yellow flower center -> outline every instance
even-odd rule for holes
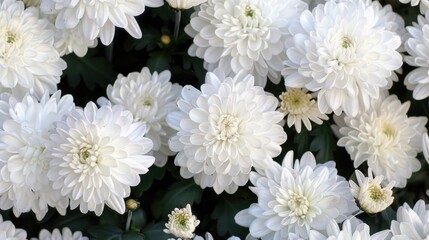
[[[217,125],[215,128],[217,133],[216,136],[217,140],[224,141],[228,140],[229,141],[237,141],[239,136],[240,136],[239,131],[240,122],[239,119],[234,116],[227,114],[222,114],[217,121]]]
[[[299,115],[307,112],[308,110],[315,102],[312,98],[312,96],[304,91],[305,90],[294,88],[292,88],[287,90],[287,92],[283,92],[279,97],[281,101],[280,104],[280,109],[286,114],[288,114]]]
[[[95,167],[98,163],[99,154],[98,150],[99,148],[97,144],[91,145],[86,143],[82,143],[79,151],[77,154],[78,161],[82,164],[88,165],[92,167]]]
[[[300,218],[305,218],[310,206],[310,204],[306,196],[303,195],[298,193],[292,192],[289,196],[289,198],[287,202],[287,208],[296,216]]]

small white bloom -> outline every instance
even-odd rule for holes
[[[39,233],[39,238],[31,238],[31,240],[88,240],[89,238],[82,235],[82,232],[79,231],[73,232],[67,227],[64,227],[60,233],[60,229],[55,229],[51,232],[45,229],[42,229]]]
[[[154,7],[160,7],[165,3],[161,0],[111,0],[107,1],[97,0],[92,1],[80,0],[42,0],[41,5],[41,9],[45,14],[56,14],[55,26],[60,29],[72,29],[76,28],[83,33],[84,38],[88,41],[92,41],[98,37],[104,45],[108,45],[112,42],[115,32],[115,27],[124,28],[133,38],[142,38],[142,33],[135,17],[142,14],[145,10],[145,6]]]
[[[294,35],[286,41],[286,51],[288,58],[284,63],[286,67],[282,70],[286,87],[299,88],[305,88],[310,91],[319,93],[317,97],[319,110],[323,113],[334,112],[337,116],[343,112],[350,116],[356,116],[360,111],[364,111],[370,108],[370,100],[379,98],[380,89],[386,89],[392,85],[391,80],[392,72],[402,66],[402,57],[397,50],[401,44],[400,37],[380,22],[375,10],[366,6],[362,0],[339,1],[331,0],[315,7],[312,12],[304,11],[301,15],[298,23],[293,23]]]
[[[288,88],[286,92],[284,92],[279,96],[280,100],[280,108],[279,110],[285,114],[287,118],[287,125],[290,127],[294,125],[297,132],[300,133],[301,129],[301,124],[302,122],[309,132],[312,128],[311,121],[319,125],[323,123],[322,119],[327,121],[329,118],[327,115],[320,112],[317,106],[316,101],[311,94],[304,89]]]
[[[185,208],[180,209],[176,208],[168,215],[169,221],[165,225],[166,229],[164,229],[164,233],[171,234],[178,238],[186,238],[186,239],[194,237],[194,232],[196,228],[200,222],[192,213],[190,204],[187,204]]]
[[[7,240],[27,240],[27,234],[25,230],[17,228],[15,228],[14,224],[10,221],[3,221],[3,218],[0,214],[0,239]]]
[[[262,170],[272,161],[272,157],[278,156],[281,152],[281,144],[285,142],[287,137],[280,123],[283,118],[283,114],[275,110],[279,101],[273,96],[265,92],[262,87],[254,86],[253,76],[241,72],[233,78],[217,76],[213,73],[206,74],[206,83],[201,86],[201,91],[189,85],[184,87],[182,91],[182,96],[178,103],[180,111],[169,113],[167,117],[167,123],[179,132],[171,138],[169,144],[170,148],[178,153],[175,159],[175,164],[181,167],[180,173],[185,178],[194,177],[195,182],[203,188],[212,186],[217,194],[222,192],[233,193],[241,186],[246,185],[252,166]]]
[[[254,186],[250,188],[258,197],[258,202],[253,204],[247,209],[241,211],[234,217],[237,224],[248,227],[252,236],[266,240],[276,240],[287,239],[290,234],[296,235],[293,239],[308,238],[310,230],[325,231],[330,220],[341,222],[358,209],[347,183],[344,178],[338,175],[333,161],[322,164],[317,164],[312,152],[305,152],[301,159],[294,162],[293,151],[289,151],[284,158],[282,166],[273,161],[272,166],[260,173],[250,172],[250,180]]]
[[[406,28],[409,34],[411,35],[405,43],[405,48],[409,56],[405,56],[405,62],[410,65],[417,68],[408,73],[406,77],[404,82],[408,89],[413,91],[413,98],[418,100],[423,99],[429,96],[429,73],[428,75],[429,67],[429,10],[425,16],[419,15],[417,18],[417,23],[413,21],[413,26],[409,26]]]
[[[384,210],[393,203],[394,198],[392,195],[392,189],[395,183],[390,181],[387,186],[383,187],[381,184],[384,177],[382,176],[377,176],[374,178],[371,170],[369,167],[368,172],[368,177],[365,177],[361,171],[357,170],[355,172],[357,180],[357,184],[351,180],[349,182],[353,195],[358,202],[361,209],[368,213],[372,214],[380,212]]]
[[[8,0],[1,2],[0,14],[0,90],[4,91],[12,92],[17,96],[23,97],[28,91],[40,98],[45,92],[54,93],[57,89],[57,84],[59,83],[62,72],[66,67],[65,61],[61,59],[57,51],[53,46],[54,40],[54,33],[49,27],[49,22],[45,19],[40,19],[36,9],[32,7],[25,9],[22,1]]]
[[[52,207],[56,207],[59,212],[64,215],[67,207],[66,200],[62,199],[58,192],[53,190],[47,175],[49,167],[49,157],[47,154],[48,143],[50,139],[50,134],[54,131],[56,122],[62,120],[64,116],[75,108],[72,96],[68,95],[61,97],[61,93],[58,91],[50,97],[46,92],[42,97],[40,102],[33,96],[27,95],[21,100],[11,96],[6,100],[0,100],[1,123],[2,127],[0,131],[0,168],[2,173],[0,176],[0,194],[5,196],[13,205],[13,212],[17,217],[22,213],[32,210],[36,215],[37,219],[40,220],[44,217],[48,210],[48,205]],[[9,203],[1,202],[0,209],[7,209],[11,207]]]
[[[98,109],[94,103],[90,102],[83,109],[77,108],[68,114],[65,121],[59,122],[56,128],[56,132],[52,134],[49,149],[52,157],[48,174],[49,179],[53,182],[53,186],[61,195],[70,199],[70,208],[75,209],[78,205],[82,214],[92,210],[99,216],[103,212],[104,204],[121,214],[125,212],[125,205],[124,198],[130,196],[130,186],[136,186],[140,181],[140,174],[144,174],[154,162],[154,157],[145,154],[151,150],[153,145],[150,139],[143,137],[147,127],[142,123],[133,121],[132,114],[128,111],[123,111],[122,107],[116,105],[111,107],[107,105],[103,106]]]
[[[195,40],[187,52],[191,55],[204,59],[204,67],[209,71],[221,70],[228,76],[243,71],[254,76],[256,85],[264,87],[268,78],[275,83],[280,83],[282,63],[286,58],[284,43],[285,38],[289,31],[289,26],[291,22],[296,20],[301,12],[308,7],[302,0],[209,0],[205,3],[201,4],[191,16],[190,24],[185,27],[185,32]]]
[[[171,7],[178,10],[188,9],[199,5],[202,3],[206,2],[208,0],[166,0],[166,1],[169,5]]]
[[[338,141],[338,146],[345,147],[354,162],[355,169],[366,161],[375,176],[379,176],[384,175],[383,183],[387,183],[391,181],[395,181],[395,187],[402,188],[406,186],[407,179],[411,177],[412,173],[418,171],[421,167],[420,161],[416,158],[418,153],[422,151],[422,134],[427,132],[425,125],[427,121],[427,117],[408,117],[407,112],[410,106],[410,101],[402,104],[396,95],[391,95],[386,98],[382,97],[376,101],[372,101],[372,108],[356,117],[344,117],[345,126],[341,126],[339,131],[342,136]]]
[[[169,149],[168,144],[168,140],[175,132],[167,123],[165,118],[169,112],[178,110],[176,102],[179,97],[182,88],[180,85],[171,83],[170,80],[171,75],[170,71],[166,70],[160,73],[155,72],[151,74],[149,68],[145,67],[139,72],[134,72],[130,73],[126,76],[119,74],[114,84],[107,87],[107,95],[109,100],[114,104],[121,105],[132,113],[135,121],[139,121],[144,122],[147,126],[147,132],[145,136],[151,139],[154,144],[153,149],[156,160],[155,165],[160,166],[164,166],[167,161],[168,157],[174,155],[174,152]],[[98,104],[104,104],[105,98],[98,99]]]
[[[391,240],[416,239],[429,239],[429,206],[425,204],[424,200],[419,200],[412,209],[406,202],[403,206],[399,207],[397,211],[397,219],[391,222],[391,228],[392,236]]]

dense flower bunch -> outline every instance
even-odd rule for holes
[[[128,0],[0,0],[0,239],[29,239],[82,240],[91,239],[258,240],[380,240],[429,239],[429,136],[427,131],[429,111],[429,0]]]

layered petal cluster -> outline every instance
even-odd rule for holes
[[[124,111],[121,106],[103,106],[98,109],[94,103],[90,102],[83,109],[77,108],[68,114],[65,120],[58,123],[55,133],[51,134],[51,139],[49,149],[52,157],[48,174],[49,179],[53,182],[53,188],[69,199],[71,210],[79,207],[81,212],[95,211],[98,216],[102,214],[105,204],[119,213],[125,213],[125,205],[124,198],[130,196],[130,186],[136,186],[140,181],[140,174],[144,174],[154,162],[154,157],[146,155],[152,148],[153,144],[149,138],[143,137],[146,131],[146,125],[140,122],[134,122],[132,114],[128,111]]]
[[[64,116],[75,108],[72,96],[68,95],[61,97],[61,93],[58,91],[50,97],[46,92],[40,102],[34,97],[28,94],[21,100],[11,96],[3,96],[4,100],[0,100],[0,112],[2,127],[0,131],[0,193],[1,197],[0,208],[4,210],[13,207],[14,214],[18,217],[22,213],[32,211],[36,214],[37,219],[40,220],[44,217],[48,210],[48,206],[56,207],[59,212],[64,215],[68,204],[66,200],[61,198],[60,194],[52,189],[51,184],[47,176],[49,168],[49,157],[47,151],[50,135],[55,130],[55,123],[62,120]]]
[[[414,239],[429,239],[429,208],[422,199],[416,202],[416,203],[412,209],[406,202],[397,210],[397,219],[391,222],[391,228],[392,236],[391,240]]]
[[[181,168],[180,173],[185,178],[193,178],[202,188],[211,187],[219,194],[224,191],[228,193],[234,193],[238,187],[246,184],[249,178],[249,173],[253,166],[261,170],[272,161],[272,157],[278,156],[281,151],[281,146],[286,140],[286,134],[280,124],[283,118],[282,113],[275,111],[278,103],[275,97],[264,92],[262,87],[254,86],[253,76],[241,72],[234,77],[224,77],[210,72],[206,76],[206,83],[201,86],[201,91],[189,85],[183,88],[181,97],[177,103],[180,111],[169,113],[167,117],[167,123],[179,132],[171,138],[169,144],[170,148],[178,153],[175,159],[175,164]]]
[[[27,234],[25,230],[17,228],[15,228],[14,224],[10,221],[3,221],[3,218],[0,214],[0,239],[10,240],[8,239],[17,240],[27,240]]]
[[[164,166],[167,161],[168,156],[176,154],[168,148],[168,139],[177,132],[169,127],[166,121],[167,112],[178,111],[176,103],[180,95],[182,87],[178,84],[174,84],[170,82],[171,75],[170,71],[166,70],[160,73],[155,72],[151,74],[149,68],[145,67],[139,72],[134,72],[130,73],[126,76],[119,74],[114,84],[107,87],[107,93],[108,99],[114,104],[121,105],[132,113],[135,121],[139,121],[144,122],[147,126],[147,132],[145,136],[151,139],[154,144],[153,148],[157,166]],[[100,98],[98,104],[105,104],[105,98]]]
[[[163,0],[107,0],[109,1],[99,0],[90,1],[82,0],[42,0],[41,5],[42,11],[47,14],[56,14],[55,26],[60,29],[74,29],[83,33],[83,37],[88,41],[92,41],[98,37],[104,45],[108,45],[112,42],[115,32],[115,27],[124,28],[133,38],[141,38],[142,34],[141,30],[135,18],[144,12],[146,6],[151,7],[158,7],[163,5]]]
[[[185,208],[180,209],[176,208],[168,215],[169,221],[165,225],[166,229],[163,229],[165,233],[174,235],[176,237],[180,238],[189,239],[194,237],[194,232],[196,228],[200,222],[192,212],[190,204],[187,204]]]
[[[395,186],[402,188],[406,186],[407,179],[410,178],[412,173],[418,171],[421,167],[420,161],[416,158],[418,153],[422,151],[422,134],[427,132],[425,125],[427,122],[427,117],[408,117],[407,112],[410,106],[410,101],[402,104],[395,94],[387,97],[382,97],[372,103],[372,108],[356,117],[344,117],[344,126],[340,126],[339,132],[342,136],[337,143],[340,146],[345,147],[354,162],[355,169],[366,161],[375,176],[384,176],[384,184],[395,180]]]
[[[61,231],[58,229],[53,229],[52,232],[49,231],[45,229],[42,229],[39,234],[39,238],[31,238],[31,240],[89,240],[89,238],[84,236],[83,235],[81,231],[72,232],[68,227],[64,227]]]
[[[311,231],[309,239],[312,240],[387,240],[389,236],[390,231],[386,230],[375,233],[372,236],[370,233],[370,228],[367,224],[363,223],[356,219],[352,218],[353,219],[348,219],[343,222],[341,229],[338,222],[332,221],[328,224],[326,232],[326,236],[316,231]]]
[[[337,116],[343,112],[350,116],[356,116],[360,111],[364,111],[370,108],[371,99],[378,99],[380,90],[391,86],[391,80],[392,72],[402,66],[402,57],[397,50],[401,44],[400,37],[382,24],[388,21],[379,21],[379,17],[374,9],[360,0],[340,1],[330,0],[324,4],[320,4],[311,11],[304,11],[300,16],[299,22],[292,24],[293,36],[286,41],[286,51],[288,59],[284,62],[285,66],[282,73],[285,78],[285,87],[304,88],[318,93],[318,109],[323,113],[334,112]]]
[[[300,13],[307,9],[307,5],[301,0],[209,0],[196,8],[197,9],[191,16],[190,24],[186,26],[185,32],[195,40],[187,52],[191,55],[204,59],[204,67],[209,71],[219,69],[227,75],[233,75],[243,70],[255,77],[255,84],[264,87],[268,78],[275,83],[279,83],[281,76],[282,62],[286,59],[284,41],[289,32],[290,23],[297,20]]]
[[[306,152],[300,160],[294,161],[293,151],[289,151],[286,155],[281,166],[275,162],[263,171],[250,173],[250,180],[254,186],[250,188],[258,197],[257,203],[251,204],[249,208],[241,211],[235,216],[236,223],[249,228],[251,236],[264,240],[297,239],[308,239],[311,230],[324,232],[331,220],[341,222],[358,209],[346,180],[338,175],[333,160],[323,164],[317,164],[312,152]]]
[[[65,61],[61,59],[59,53],[54,47],[54,32],[50,29],[48,20],[39,18],[38,10],[34,8],[24,9],[24,4],[22,1],[10,0],[1,1],[0,14],[0,27],[1,31],[0,46],[0,89],[4,92],[12,92],[17,96],[23,97],[28,91],[39,98],[46,92],[53,94],[57,89],[57,85],[60,81],[60,77],[63,70],[67,67]]]
[[[404,82],[407,88],[408,89],[413,91],[413,98],[420,100],[425,98],[429,96],[429,73],[428,75],[429,67],[429,11],[425,16],[419,15],[417,18],[417,22],[413,22],[413,25],[406,28],[410,36],[405,43],[405,48],[409,56],[405,56],[405,62],[410,65],[416,67],[415,69],[408,73],[406,77]]]

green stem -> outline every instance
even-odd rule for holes
[[[114,41],[112,41],[110,45],[106,46],[105,50],[105,54],[107,59],[110,63],[112,63],[113,57],[113,49]]]
[[[173,37],[174,35],[174,39],[176,42],[178,37],[180,26],[181,16],[181,12],[179,9],[177,12],[176,10],[175,19],[175,24],[174,33]]]
[[[127,219],[125,229],[125,231],[128,231],[130,229],[132,216],[132,212],[133,211],[129,210],[127,212]]]

